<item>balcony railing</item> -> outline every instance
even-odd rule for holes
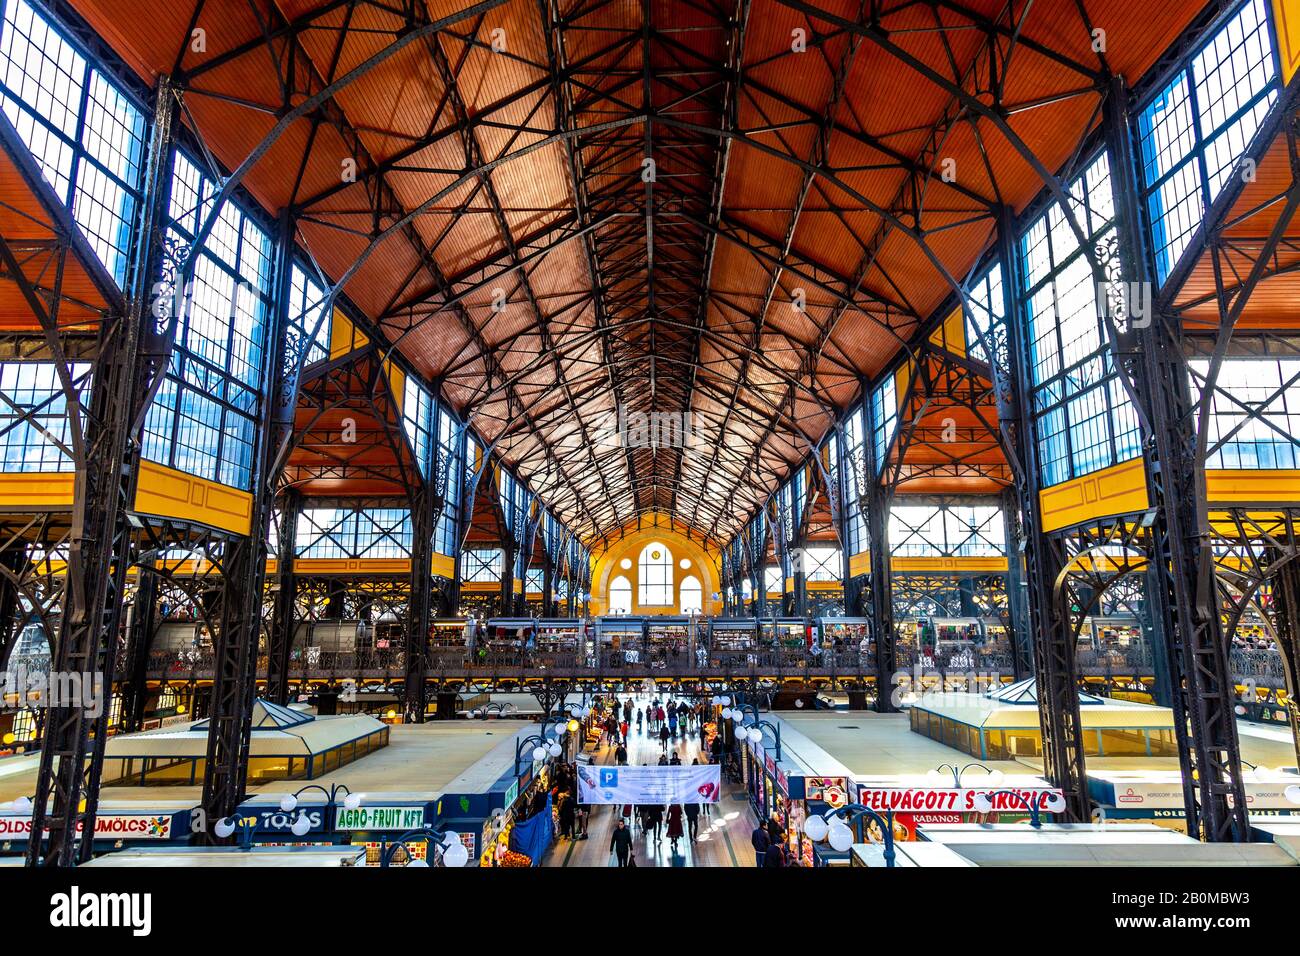
[[[430,649],[427,672],[432,677],[539,677],[549,675],[589,677],[626,675],[630,677],[685,676],[717,677],[759,674],[778,677],[875,675],[876,666],[873,647],[812,651],[799,648],[728,650],[685,649],[675,654],[642,648],[617,650],[606,648],[591,651],[483,650],[437,647]],[[368,649],[343,653],[319,651],[297,652],[289,667],[290,680],[401,678],[406,674],[405,652],[397,649]],[[992,644],[974,648],[950,649],[935,652],[900,646],[896,653],[896,668],[928,675],[959,675],[967,673],[1006,676],[1013,672],[1012,652],[1003,644]],[[1075,661],[1080,677],[1150,677],[1155,671],[1150,649],[1136,645],[1124,648],[1079,651]],[[1238,683],[1252,681],[1262,688],[1284,687],[1283,665],[1277,651],[1233,650],[1229,655],[1231,670]],[[213,656],[210,650],[153,652],[150,659],[150,675],[156,679],[207,679],[213,674]],[[258,661],[259,671],[265,672],[266,660],[264,655]]]

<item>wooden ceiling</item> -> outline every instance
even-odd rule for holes
[[[1023,209],[1095,124],[1107,70],[1135,80],[1204,5],[1100,0],[885,2],[763,0],[711,3],[682,0],[488,0],[473,6],[416,0],[72,0],[72,4],[148,81],[170,74],[183,94],[186,119],[269,212],[293,208],[301,243],[345,293],[570,527],[591,539],[654,512],[726,541],[819,441],[840,410],[913,339],[988,246],[1000,208]],[[676,415],[692,436],[686,447],[632,447],[600,436],[619,410]],[[944,475],[944,490],[972,490],[955,471]],[[1093,50],[1095,28],[1105,30],[1105,54]]]

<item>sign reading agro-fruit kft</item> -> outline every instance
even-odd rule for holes
[[[402,831],[416,829],[423,826],[425,812],[423,807],[399,806],[362,806],[356,808],[338,807],[336,816],[335,829],[353,831]]]

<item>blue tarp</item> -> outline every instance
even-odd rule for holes
[[[554,834],[554,826],[552,812],[552,797],[548,794],[544,810],[529,819],[515,823],[511,831],[511,849],[526,855],[531,859],[533,866],[539,866],[543,855],[551,844]]]

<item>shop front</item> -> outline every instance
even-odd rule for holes
[[[93,851],[96,855],[134,846],[184,845],[189,843],[191,835],[190,822],[192,807],[169,804],[147,807],[134,806],[130,809],[105,806],[96,814]],[[0,817],[0,856],[25,855],[32,828],[31,812],[1,812]]]

